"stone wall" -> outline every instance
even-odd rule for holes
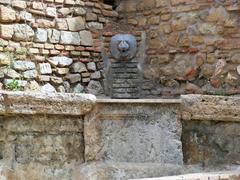
[[[112,10],[112,6],[105,4],[101,1],[97,0],[45,0],[41,1],[9,0],[0,0],[0,89],[15,90],[39,90],[45,92],[75,92],[73,93],[88,92],[94,94],[99,94],[103,93],[102,82],[102,75],[101,40],[101,32],[107,22],[111,19],[115,18],[118,14]]]
[[[143,68],[144,81],[142,86],[143,92],[143,97],[162,96],[170,96],[189,93],[214,94],[223,95],[236,94],[240,92],[240,67],[239,28],[239,1],[226,0],[146,0],[122,0],[118,10],[120,18],[119,22],[133,26],[139,30],[146,33],[146,55]]]
[[[199,0],[128,0],[116,1],[114,6],[119,4],[117,12],[113,10],[111,5],[104,4],[102,0],[45,0],[41,1],[13,0],[1,0],[0,5],[0,89],[15,90],[27,90],[57,92],[71,92],[75,93],[86,92],[98,95],[108,94],[106,82],[109,78],[105,62],[110,58],[109,51],[110,38],[117,33],[129,33],[137,36],[139,69],[141,79],[139,85],[142,98],[165,96],[176,96],[191,93],[227,95],[240,93],[240,61],[238,17],[239,1]]]
[[[91,111],[96,101],[95,96],[91,95],[83,94],[74,95],[70,94],[52,94],[30,93],[23,92],[13,93],[1,92],[0,97],[0,179],[41,179],[71,179],[72,175],[72,172],[77,164],[82,164],[85,162],[84,153],[85,149],[84,140],[84,115]]]
[[[235,166],[239,166],[240,162],[239,156],[240,154],[240,135],[239,131],[240,125],[240,114],[239,116],[240,108],[239,104],[240,98],[238,97],[209,96],[195,95],[185,95],[181,97],[182,101],[182,107],[181,114],[183,130],[182,134],[182,138],[184,158],[184,163],[194,165],[192,164],[198,165],[197,164],[203,167],[214,167],[228,165]]]

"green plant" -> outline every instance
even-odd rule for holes
[[[215,95],[222,96],[226,96],[226,94],[224,90],[221,90],[217,91],[213,94]]]
[[[15,79],[14,78],[11,82],[6,85],[6,89],[8,90],[15,91],[22,91],[23,89],[20,85],[18,81]]]

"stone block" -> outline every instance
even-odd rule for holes
[[[61,77],[57,77],[54,76],[50,77],[51,84],[52,83],[56,85],[57,84],[62,84],[63,83],[63,79]]]
[[[12,69],[6,69],[5,68],[4,73],[8,78],[16,79],[14,78],[20,78],[21,76],[21,74],[20,74],[14,70]]]
[[[38,83],[36,82],[38,81],[33,80],[29,82],[28,82],[26,86],[25,85],[24,90],[30,92],[30,91],[35,92],[39,92],[40,91],[40,87]]]
[[[17,61],[13,61],[13,67],[15,70],[24,71],[29,70],[37,68],[36,67],[35,63],[30,61],[23,61],[19,60]]]
[[[72,31],[77,31],[81,30],[85,28],[85,20],[80,16],[76,17],[68,18],[66,19],[68,26],[69,30]]]
[[[38,74],[37,70],[30,70],[23,72],[23,77],[27,79],[31,79],[36,78]]]
[[[13,0],[12,2],[12,6],[19,9],[26,9],[27,8],[27,4],[26,1],[20,0]]]
[[[66,19],[56,19],[56,25],[57,29],[62,30],[68,30],[68,25]]]
[[[56,71],[57,74],[62,75],[67,74],[69,72],[69,68],[57,68]]]
[[[189,165],[204,164],[205,167],[209,167],[211,166],[216,167],[223,164],[237,164],[240,160],[239,154],[240,150],[240,126],[239,122],[233,122],[207,121],[203,121],[199,120],[183,121],[183,134],[182,139],[185,164]],[[199,107],[199,111],[201,110]]]
[[[48,84],[43,85],[40,90],[42,93],[56,93],[57,92],[55,88],[54,89],[54,85],[53,87],[50,83],[46,83]]]
[[[182,95],[181,98],[183,102],[182,105],[182,119],[187,120],[198,120],[229,121],[240,121],[240,116],[238,116],[238,112],[240,111],[240,98],[238,97],[213,96],[207,95]]]
[[[69,8],[60,8],[62,9],[58,9],[58,13],[59,13],[64,17],[72,13],[72,10]]]
[[[55,56],[50,58],[49,57],[49,62],[54,65],[57,66],[62,67],[66,67],[71,65],[73,61],[73,59],[65,56]]]
[[[47,7],[46,10],[46,15],[52,17],[56,17],[57,16],[57,12],[55,7]]]
[[[48,34],[46,29],[38,28],[37,29],[35,33],[35,41],[37,42],[41,42],[42,43],[47,42],[48,36]]]
[[[3,4],[10,4],[11,2],[11,0],[0,0],[0,3]]]
[[[37,115],[43,114],[43,117],[46,117],[46,115],[54,115],[68,115],[68,117],[74,116],[79,117],[89,112],[93,107],[96,101],[96,97],[94,95],[86,94],[66,94],[52,93],[20,92],[1,92],[0,95],[0,114],[4,115],[9,114],[25,114],[34,115],[39,114]],[[57,126],[46,126],[49,128],[53,128],[58,131],[64,126],[58,124],[62,127],[56,128]],[[6,100],[10,103],[8,107],[1,106]],[[20,126],[13,122],[12,124],[16,127],[14,131],[19,132],[16,128]],[[29,131],[35,131],[32,125],[27,128],[33,128]],[[27,81],[23,81],[21,85],[26,85]],[[40,121],[32,121],[30,117],[29,119],[32,123]],[[10,82],[13,80],[8,80],[4,82]],[[45,132],[45,128],[41,129]],[[20,123],[22,121],[16,121]],[[44,127],[40,125],[39,127]],[[47,121],[41,122],[43,123]],[[8,110],[4,109],[7,108]],[[57,117],[53,116],[51,117]],[[21,126],[26,127],[27,126]],[[75,152],[78,153],[80,152]]]
[[[73,65],[71,67],[71,72],[78,73],[87,72],[87,70],[85,64],[81,62],[75,62],[77,63],[73,63]]]
[[[91,29],[93,29],[102,30],[103,28],[103,24],[98,22],[90,22],[88,24],[87,22],[87,26]]]
[[[87,64],[87,69],[90,71],[96,71],[96,64],[94,62],[90,62],[88,63]]]
[[[77,32],[61,31],[60,42],[61,44],[65,44],[68,45],[66,44],[73,45],[80,45],[80,37],[78,32]]]
[[[74,14],[79,15],[85,15],[86,14],[86,10],[84,8],[80,7],[75,7],[74,10]]]
[[[74,93],[83,93],[84,89],[84,85],[83,87],[79,82],[77,85],[75,85],[72,91]]]
[[[41,63],[40,62],[39,67],[40,74],[52,74],[52,69],[50,64],[48,63]]]
[[[101,72],[100,71],[96,71],[96,72],[91,73],[90,78],[94,80],[96,80],[101,79],[102,75],[101,77]]]
[[[67,74],[65,77],[66,79],[70,81],[70,83],[74,83],[82,81],[81,80],[81,75],[79,74]]]
[[[6,39],[11,39],[13,36],[14,32],[13,25],[2,25],[4,24],[0,25],[0,34],[1,38]]]
[[[46,4],[45,4],[42,2],[34,2],[36,1],[32,2],[32,8],[38,10],[44,11],[46,8],[47,7]]]
[[[87,13],[86,16],[86,21],[97,21],[97,18],[98,20],[97,14],[93,13]]]
[[[61,32],[55,29],[49,29],[47,30],[48,32],[48,38],[51,43],[59,43],[61,33],[59,33]]]
[[[79,33],[80,35],[81,45],[86,46],[92,46],[93,45],[93,41],[92,34],[90,31],[83,30],[85,31],[80,31]]]
[[[1,5],[0,8],[0,20],[1,22],[10,23],[16,21],[16,14],[15,10],[14,10],[11,8]]]
[[[33,30],[29,25],[25,24],[15,24],[14,27],[14,37],[13,35],[14,40],[19,41],[28,41],[32,39],[33,36],[34,38],[34,34],[35,35]]]
[[[35,20],[32,14],[26,11],[21,11],[19,15],[21,20],[25,21],[34,22],[35,22]]]
[[[177,165],[182,165],[183,163],[181,136],[182,129],[180,120],[178,118],[179,105],[174,103],[170,104],[163,104],[152,101],[141,101],[145,103],[131,103],[131,100],[121,101],[112,100],[112,103],[103,101],[98,101],[96,109],[85,118],[84,130],[85,146],[85,161],[109,161],[120,162],[143,163],[166,163]]]
[[[0,53],[0,65],[10,65],[11,61],[11,59],[8,55],[4,53]]]

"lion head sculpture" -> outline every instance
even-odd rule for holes
[[[111,55],[112,55],[114,59],[119,60],[130,60],[135,57],[135,56],[137,52],[137,43],[136,39],[133,35],[127,34],[120,34],[113,36],[111,39],[110,49]]]

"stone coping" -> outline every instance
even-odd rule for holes
[[[96,103],[125,103],[140,104],[144,104],[142,103],[147,104],[181,104],[181,99],[97,99]]]
[[[96,101],[96,96],[89,94],[84,94],[52,93],[18,92],[0,91],[0,115],[23,114],[42,114],[65,115],[83,115],[91,111]]]
[[[181,107],[181,115],[183,120],[201,120],[228,121],[240,121],[240,96],[221,96],[203,95],[193,94],[191,95],[182,95],[181,98],[182,102]]]
[[[240,121],[240,96],[221,96],[203,95],[195,94],[187,95],[183,95],[179,98],[171,99],[119,99],[96,98],[94,95],[88,94],[60,93],[51,93],[29,92],[21,92],[0,91],[0,115],[23,114],[37,114],[82,115],[86,114],[92,110],[95,104],[115,104],[113,103],[126,104],[175,104],[179,105],[181,109],[180,113],[182,120],[204,120],[227,121]]]

